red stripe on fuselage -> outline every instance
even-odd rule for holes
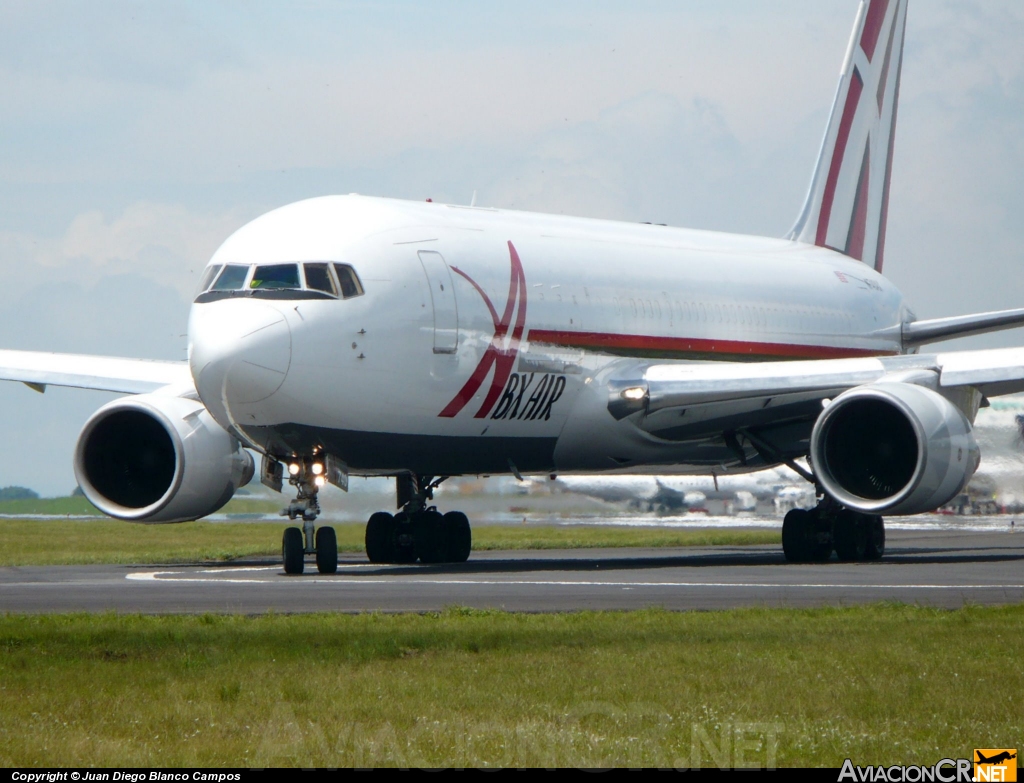
[[[865,21],[860,44],[870,63],[878,41],[888,6],[888,0],[873,0]]]
[[[754,360],[764,358],[808,359],[849,358],[880,355],[894,353],[869,349],[829,346],[673,337],[530,329],[527,338],[527,342],[551,344],[568,347],[616,352],[628,351],[637,355],[652,354],[677,354],[679,359],[694,355],[718,354],[724,356],[740,356]]]
[[[863,80],[858,70],[854,68],[848,93],[841,120],[824,193],[823,192],[821,211],[819,217],[815,245],[826,247],[826,241],[836,189],[848,142],[851,129],[863,89]]]

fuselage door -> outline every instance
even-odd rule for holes
[[[434,326],[433,353],[438,354],[450,354],[456,352],[458,341],[458,322],[457,305],[452,277],[448,266],[440,253],[432,251],[419,251],[418,255],[428,282],[433,310]]]

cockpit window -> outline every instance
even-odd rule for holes
[[[343,297],[345,299],[361,295],[364,293],[361,283],[354,269],[350,266],[346,264],[334,264]]]
[[[211,289],[216,291],[233,290],[241,289],[249,270],[248,266],[230,264],[226,265],[214,284]]]
[[[301,289],[297,264],[275,264],[257,266],[249,286],[252,289]]]
[[[220,265],[208,266],[204,271],[198,288],[199,293],[206,291],[221,269]]]
[[[333,296],[337,296],[337,292],[332,277],[330,273],[328,264],[324,263],[308,263],[303,265],[304,269],[307,288],[327,293]]]
[[[340,263],[320,262],[250,265],[235,264],[209,266],[204,272],[196,302],[204,303],[239,297],[282,300],[346,299],[362,295],[364,291],[361,281],[352,266]]]

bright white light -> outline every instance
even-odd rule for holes
[[[296,463],[292,463],[288,465],[289,475],[297,475],[300,471],[300,465]]]
[[[638,401],[643,399],[646,394],[646,390],[641,387],[633,387],[623,391],[621,396],[625,399],[633,401]]]
[[[324,476],[317,476],[314,480],[315,485],[318,487],[322,487],[326,484],[326,480]]]
[[[321,463],[312,463],[312,473],[318,476],[323,473],[324,467]]]

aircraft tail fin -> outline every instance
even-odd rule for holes
[[[882,269],[907,7],[907,0],[862,0],[841,73],[839,86],[804,207],[788,238],[834,249],[864,262],[878,271]]]

